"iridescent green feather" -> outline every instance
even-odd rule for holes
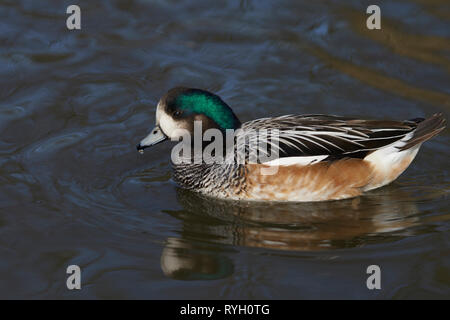
[[[181,94],[176,100],[176,104],[180,109],[195,113],[202,114],[206,115],[213,120],[223,129],[235,129],[238,122],[237,119],[232,111],[219,97],[212,95],[207,95],[200,92],[198,93]]]

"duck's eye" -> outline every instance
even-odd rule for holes
[[[181,116],[182,115],[182,111],[178,110],[174,111],[173,115],[176,117]]]

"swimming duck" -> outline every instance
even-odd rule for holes
[[[365,120],[331,115],[288,115],[259,119],[241,123],[233,111],[219,96],[205,90],[181,87],[177,87],[168,91],[159,101],[156,111],[156,127],[136,146],[139,151],[167,140],[179,140],[186,136],[179,132],[187,132],[195,135],[195,123],[201,123],[200,132],[204,135],[211,128],[225,135],[232,131],[232,140],[259,141],[254,145],[236,143],[230,148],[224,146],[225,162],[197,160],[192,152],[182,157],[193,161],[172,161],[174,179],[181,187],[215,197],[240,200],[283,201],[316,201],[335,200],[356,197],[367,191],[387,185],[398,177],[413,161],[422,143],[436,135],[445,128],[446,121],[441,112],[426,119],[422,118],[400,121]],[[260,141],[265,141],[276,157],[249,159],[249,154],[256,150],[258,154],[269,154],[268,149],[260,150]],[[201,150],[205,151],[214,139],[202,139]],[[244,152],[244,161],[236,161],[239,152]]]

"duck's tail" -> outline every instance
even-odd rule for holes
[[[403,145],[398,149],[401,151],[409,149],[416,145],[420,144],[430,139],[436,135],[444,129],[446,125],[446,119],[442,113],[437,113],[426,119],[415,119],[411,121],[418,122],[417,128],[413,131],[412,137]]]
[[[436,135],[445,128],[446,121],[442,113],[438,113],[426,119],[414,119],[409,121],[417,122],[417,127],[403,138],[393,144],[375,151],[367,156],[364,160],[370,163],[373,168],[373,176],[372,180],[365,188],[366,191],[388,184],[394,180],[408,167],[415,157],[422,143]]]

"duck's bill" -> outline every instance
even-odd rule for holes
[[[156,126],[146,137],[137,144],[137,150],[141,153],[143,153],[143,150],[148,147],[153,146],[164,141],[168,138],[162,131],[159,126]]]

